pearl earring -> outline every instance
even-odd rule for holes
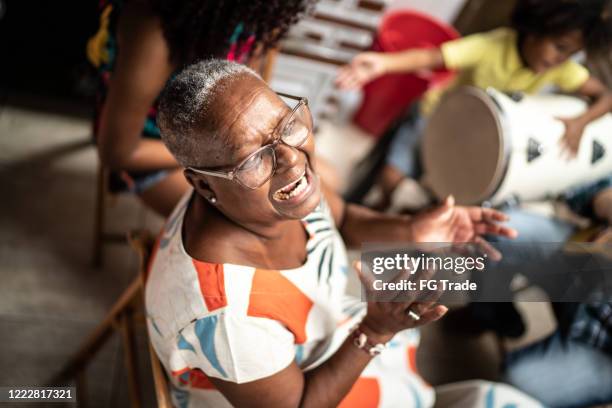
[[[216,204],[217,200],[215,196],[213,196],[209,198],[208,201],[212,204]]]

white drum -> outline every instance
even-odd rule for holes
[[[565,125],[554,117],[575,117],[586,110],[587,104],[578,98],[556,95],[525,96],[512,98],[494,89],[482,90],[471,87],[464,87],[449,93],[443,98],[429,120],[421,147],[421,154],[425,182],[437,197],[442,199],[450,194],[454,195],[458,203],[472,205],[486,203],[497,205],[509,200],[530,201],[553,197],[572,187],[595,181],[612,173],[612,115],[608,114],[590,124],[585,130],[577,157],[570,159],[563,158],[560,142],[565,130]]]

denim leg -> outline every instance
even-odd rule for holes
[[[574,228],[571,224],[552,218],[528,212],[515,207],[507,207],[503,212],[511,218],[507,225],[517,230],[520,236],[515,240],[494,236],[487,237],[500,251],[505,259],[501,267],[481,273],[473,273],[473,278],[479,289],[471,295],[474,302],[470,304],[469,309],[473,318],[485,328],[491,329],[500,334],[507,337],[518,337],[524,333],[525,326],[520,315],[511,303],[486,302],[482,300],[493,293],[500,299],[511,299],[513,295],[510,288],[513,279],[518,272],[527,278],[531,283],[540,283],[544,289],[549,279],[549,270],[542,270],[536,265],[542,265],[544,260],[555,257],[555,252],[562,249],[564,242],[574,233]],[[538,259],[538,263],[525,262],[531,257]]]
[[[515,265],[519,268],[516,272],[521,272],[529,266],[525,261],[523,251],[527,251],[529,255],[541,261],[553,256],[557,251],[562,250],[565,244],[575,231],[575,226],[555,218],[540,215],[514,207],[509,207],[501,210],[511,219],[505,224],[518,231],[518,237],[514,240],[502,237],[492,236],[487,236],[487,240],[494,243],[497,248],[503,253],[506,265]],[[534,245],[525,245],[530,243]]]
[[[510,219],[507,225],[518,231],[518,237],[513,240],[502,238],[497,240],[500,250],[505,253],[508,264],[514,264],[520,268],[518,271],[531,278],[535,278],[546,273],[546,271],[530,270],[530,266],[536,267],[536,263],[526,263],[524,259],[538,259],[540,265],[543,260],[548,259],[553,260],[556,252],[561,251],[566,243],[575,231],[575,226],[555,218],[537,214],[514,207],[503,211]],[[528,253],[530,258],[524,258]],[[512,248],[505,251],[505,247]],[[520,244],[518,248],[514,244]],[[523,251],[528,252],[523,255]],[[529,243],[534,245],[525,245]]]
[[[412,121],[408,121],[399,128],[391,144],[386,160],[386,164],[393,166],[404,175],[413,178],[418,178],[422,171],[419,160],[419,147],[425,125],[425,119],[418,117]]]
[[[562,334],[558,332],[548,338],[532,345],[509,354],[506,359],[505,377],[507,382],[551,407],[579,407],[612,402],[612,357],[592,347],[581,343],[563,340]],[[512,218],[508,224],[519,232],[518,242],[548,243],[545,247],[546,251],[542,256],[554,256],[554,248],[550,248],[550,243],[559,243],[558,250],[562,248],[564,242],[568,240],[574,232],[575,227],[559,220],[534,214],[515,208],[511,208],[503,211]],[[538,270],[530,272],[533,278],[538,278]],[[515,262],[519,265],[525,265],[518,256]],[[542,279],[546,279],[546,271],[542,271]],[[530,249],[537,250],[538,244]]]
[[[608,188],[612,187],[612,174],[593,183],[578,187],[564,193],[563,197],[570,208],[576,213],[585,217],[594,217],[593,208],[593,200],[598,193]]]
[[[557,332],[549,337],[532,345],[511,353],[506,357],[505,381],[537,399],[547,406],[554,407],[580,407],[604,404],[612,402],[612,357],[597,349],[581,343],[564,340],[561,333]]]
[[[575,227],[571,224],[557,219],[529,212],[516,207],[511,207],[503,210],[504,213],[510,217],[510,221],[506,225],[517,230],[519,235],[513,242],[529,242],[552,243],[558,243],[563,244],[572,236],[575,231]]]

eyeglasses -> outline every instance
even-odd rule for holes
[[[186,168],[197,173],[232,180],[249,189],[257,189],[267,182],[274,175],[277,165],[276,152],[276,146],[280,143],[296,148],[304,144],[312,131],[313,124],[312,117],[306,98],[277,93],[280,97],[298,102],[292,111],[281,120],[274,131],[275,140],[271,143],[261,147],[249,155],[229,172],[209,170],[191,167]]]

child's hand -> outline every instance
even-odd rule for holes
[[[351,63],[340,68],[335,83],[341,89],[357,89],[362,87],[367,83],[385,74],[386,70],[386,57],[383,53],[369,52],[363,52],[354,57]]]
[[[565,133],[560,142],[562,145],[562,151],[567,154],[568,157],[573,158],[576,156],[579,150],[580,144],[585,127],[584,123],[577,118],[572,119],[562,118],[556,118],[565,124]]]

